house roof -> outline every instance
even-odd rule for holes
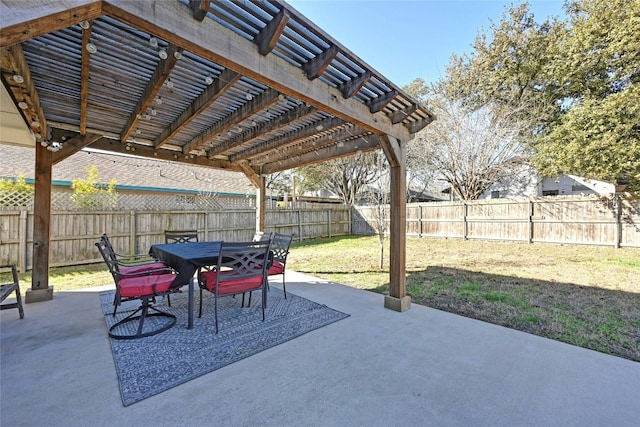
[[[86,168],[94,164],[98,169],[102,182],[107,183],[112,179],[116,180],[118,189],[154,191],[209,192],[225,195],[245,196],[254,194],[254,189],[250,182],[244,175],[228,171],[190,165],[184,165],[166,161],[150,159],[88,149],[77,152],[53,167],[53,182],[58,185],[69,186],[74,179],[86,178]],[[30,179],[35,178],[33,152],[32,148],[0,144],[0,157],[9,160],[4,162],[0,171],[0,178],[14,178],[21,174]]]
[[[395,142],[403,143],[435,117],[407,94],[285,2],[276,0],[252,1],[48,0],[29,2],[10,0],[0,3],[1,20],[0,36],[2,81],[39,143],[61,151],[54,154],[54,162],[89,144],[93,148],[244,172],[249,178],[377,148],[393,153]]]

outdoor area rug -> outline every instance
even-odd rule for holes
[[[219,334],[215,334],[213,295],[205,291],[202,319],[197,317],[198,289],[194,293],[194,329],[187,330],[187,291],[171,296],[171,307],[167,306],[166,298],[159,298],[155,306],[177,316],[177,323],[173,328],[151,337],[129,340],[110,339],[123,405],[127,406],[203,375],[324,326],[350,316],[288,292],[286,300],[281,289],[271,287],[269,291],[265,322],[261,319],[261,291],[254,292],[250,308],[241,308],[241,295],[221,297],[218,302]],[[116,316],[112,317],[114,291],[100,292],[101,305],[105,318],[107,329],[119,320],[129,314],[139,306],[139,301],[127,301],[119,307]],[[118,333],[124,331],[118,328]]]

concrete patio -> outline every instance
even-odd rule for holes
[[[58,292],[52,301],[26,305],[24,320],[19,320],[16,309],[1,312],[1,426],[216,425],[228,426],[251,425],[390,426],[394,425],[475,426],[636,426],[640,417],[640,364],[414,304],[410,310],[402,314],[383,308],[383,296],[327,282],[297,273],[288,273],[287,290],[352,315],[348,318],[322,328],[125,408],[121,402],[113,360],[97,292],[105,287],[78,292]]]

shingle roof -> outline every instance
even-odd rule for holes
[[[53,167],[53,181],[70,182],[74,179],[86,177],[86,168],[91,165],[97,166],[101,179],[105,183],[112,179],[116,179],[118,185],[147,189],[168,189],[212,192],[242,195],[254,195],[256,191],[244,174],[222,170],[130,156],[92,150],[83,150],[74,154]],[[32,148],[0,144],[0,158],[4,159],[0,168],[0,177],[13,178],[21,174],[28,178],[34,178],[34,152]]]

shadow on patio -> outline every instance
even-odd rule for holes
[[[142,420],[151,425],[472,425],[633,425],[640,417],[640,407],[637,401],[637,385],[640,381],[640,364],[626,360],[414,304],[408,312],[398,313],[383,308],[383,296],[291,272],[287,278],[287,291],[351,315],[350,317],[269,349],[130,406],[123,407],[98,293],[106,287],[79,292],[57,292],[52,301],[27,305],[24,320],[19,320],[15,309],[1,312],[1,425],[131,425]]]

